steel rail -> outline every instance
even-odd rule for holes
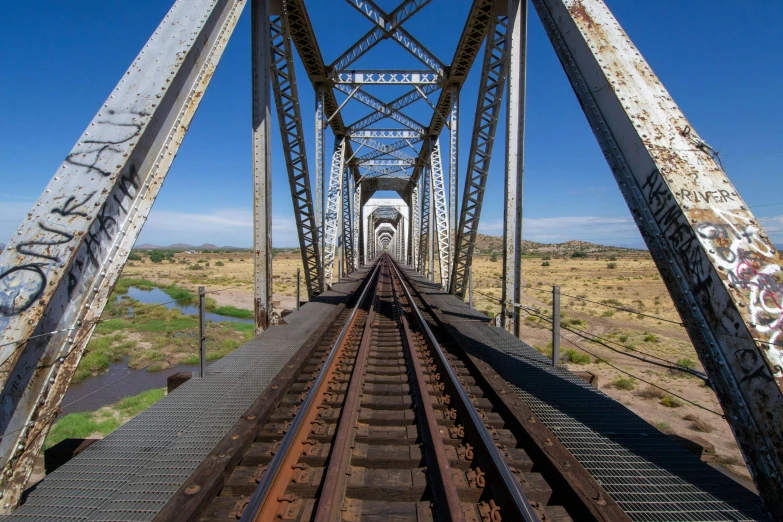
[[[314,522],[332,522],[339,520],[340,510],[348,481],[346,472],[350,469],[351,457],[351,451],[355,435],[355,428],[360,410],[363,384],[370,348],[372,325],[374,320],[382,283],[381,280],[382,274],[378,273],[378,288],[368,314],[347,391],[338,423],[338,427],[333,444],[323,483],[323,488],[319,496]],[[382,266],[380,261],[377,266]]]
[[[390,272],[395,304],[397,308],[404,334],[405,342],[409,353],[411,380],[410,380],[416,402],[416,414],[419,419],[420,432],[427,456],[428,472],[437,474],[431,484],[434,500],[433,504],[444,519],[454,522],[466,521],[465,515],[444,444],[440,434],[438,423],[428,390],[423,368],[418,358],[420,354],[398,292],[397,283],[401,283],[399,276],[395,279],[394,274]],[[408,295],[407,300],[412,310],[415,305]],[[385,256],[387,265],[394,266],[392,262]]]
[[[318,390],[326,379],[338,350],[346,336],[353,326],[354,320],[358,311],[365,300],[369,289],[379,273],[380,263],[377,262],[357,302],[345,323],[319,373],[291,423],[289,428],[281,442],[278,450],[270,462],[258,486],[250,498],[241,518],[240,522],[251,522],[256,520],[263,507],[271,491],[291,449],[318,394]]]
[[[539,518],[532,508],[528,499],[517,480],[509,468],[486,427],[484,422],[464,388],[460,383],[454,371],[419,308],[413,300],[412,295],[403,280],[402,274],[393,262],[392,266],[397,274],[402,289],[409,302],[414,315],[430,346],[437,356],[451,383],[469,417],[470,423],[480,438],[492,466],[501,480],[511,502],[510,507],[516,511],[509,519],[514,520],[523,520],[527,522],[540,522]]]

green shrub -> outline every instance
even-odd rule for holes
[[[615,388],[621,390],[631,391],[635,389],[637,382],[635,378],[618,376],[612,381],[611,385]]]
[[[587,253],[586,253],[582,251],[576,251],[571,254],[571,258],[588,258]]]
[[[201,265],[197,264],[191,264],[186,268],[189,270],[204,270],[204,269]]]
[[[215,264],[215,266],[224,266],[224,263],[221,261],[217,261]]]
[[[671,432],[671,426],[667,423],[663,421],[658,421],[654,423],[654,425],[658,430],[662,432],[667,433]]]
[[[490,262],[497,262],[498,260],[497,252],[495,252],[493,251],[490,258]]]
[[[611,262],[607,264],[607,268],[610,269],[616,269],[617,267],[617,263],[613,262]]]
[[[138,252],[134,251],[131,251],[128,257],[128,261],[139,261],[143,258],[141,256]]]
[[[543,261],[541,265],[541,266],[546,267],[550,266],[550,262],[548,261]]]
[[[569,349],[564,352],[563,357],[566,360],[578,365],[582,365],[587,364],[591,362],[591,358],[586,354],[580,353],[573,349]]]
[[[677,365],[687,368],[691,369],[695,369],[696,367],[696,363],[692,360],[688,358],[682,358],[677,360]]]
[[[658,343],[662,341],[656,336],[652,334],[648,334],[643,338],[644,342],[654,342]]]
[[[231,306],[225,306],[221,307],[215,308],[212,311],[217,314],[232,317],[244,319],[248,319],[253,317],[253,311],[245,309],[242,309]]]
[[[677,398],[671,395],[666,395],[660,400],[660,404],[670,408],[675,408],[680,407],[684,404]]]
[[[614,255],[611,255],[609,258],[610,261],[616,261],[617,259],[618,258]]]
[[[613,317],[613,316],[615,312],[612,310],[608,310],[604,312],[603,312],[601,316],[604,317]]]
[[[618,338],[619,341],[623,343],[624,343],[628,340],[628,336],[626,335],[620,335]]]

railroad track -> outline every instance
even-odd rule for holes
[[[474,522],[576,520],[602,519],[581,502],[552,470],[506,410],[497,407],[497,396],[464,357],[444,337],[389,257],[384,254],[374,267],[354,308],[342,312],[307,363],[225,481],[221,491],[200,510],[198,520],[286,521],[457,521]]]

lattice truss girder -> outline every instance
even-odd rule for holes
[[[340,208],[342,199],[341,195],[346,146],[347,140],[343,138],[337,142],[332,158],[329,184],[325,214],[325,252],[323,265],[324,269],[324,277],[326,284],[331,284],[333,280],[334,263],[338,246],[338,233]]]
[[[483,63],[476,114],[474,122],[469,158],[468,169],[463,196],[461,213],[456,237],[450,291],[464,297],[467,285],[467,272],[472,260],[486,183],[493,152],[493,147],[507,71],[508,49],[507,33],[508,17],[501,15],[493,15],[493,20],[487,42]]]
[[[313,297],[321,292],[323,287],[318,228],[313,206],[303,127],[298,99],[291,42],[285,1],[282,1],[283,14],[270,18],[271,48],[271,76],[276,108],[293,204],[304,268],[305,283],[309,296]]]
[[[449,207],[444,182],[439,140],[435,140],[431,146],[430,162],[432,201],[434,206],[439,266],[441,285],[448,287],[450,263],[450,237],[451,233],[449,223]]]

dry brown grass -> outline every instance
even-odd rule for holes
[[[666,396],[665,392],[657,388],[648,385],[641,389],[636,392],[635,395],[644,399],[653,399],[658,400],[662,399]]]

